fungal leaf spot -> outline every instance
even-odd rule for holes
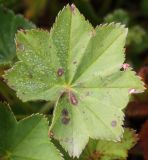
[[[73,64],[77,64],[77,61],[73,61]]]
[[[68,116],[68,114],[69,114],[67,109],[64,108],[62,111],[62,116]]]
[[[72,105],[77,105],[78,104],[78,100],[74,93],[70,92],[69,93],[69,100]]]
[[[117,125],[117,121],[115,120],[114,119],[111,123],[112,128],[113,127],[116,127]]]
[[[70,7],[70,8],[73,14],[75,12],[75,8],[76,8],[74,4],[73,3]]]
[[[57,72],[58,77],[59,76],[62,76],[64,73],[64,69],[63,68],[59,68]]]
[[[70,118],[68,117],[62,117],[61,122],[65,125],[66,125],[70,122]]]

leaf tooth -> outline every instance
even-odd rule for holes
[[[144,87],[143,93],[145,89],[146,90],[145,84],[142,77],[136,74],[136,73],[135,71],[136,76],[141,82]]]
[[[121,140],[123,136],[124,130],[124,129],[125,128],[121,127],[121,132],[120,135],[116,136],[116,138],[115,139],[103,137],[89,137],[95,140],[104,140],[117,142]],[[124,124],[120,125],[122,126]]]
[[[107,27],[108,25],[108,23],[104,23],[106,24],[102,24],[101,27]]]
[[[31,118],[37,116],[41,119],[39,120],[44,120],[44,124],[45,122],[48,127],[49,123],[48,119],[44,114],[40,113],[33,113],[33,114],[27,117],[26,117],[20,121],[23,121]],[[61,160],[64,160],[63,155],[60,151],[54,144],[54,142],[53,144],[50,140],[50,143],[52,143],[54,148],[57,152],[57,154],[59,154],[61,156]],[[47,138],[51,139],[48,137],[48,131],[47,133]]]
[[[15,67],[20,63],[22,62],[20,61],[19,61],[15,63],[12,67],[7,70],[5,70],[3,75],[1,76],[4,78],[4,82],[6,82],[6,83],[10,88],[14,89],[14,85],[13,87],[10,81],[8,81],[7,77],[9,72],[13,71],[14,69],[15,71]]]
[[[108,26],[113,26],[117,23],[113,22],[110,22],[112,23],[108,23],[107,22]]]
[[[82,21],[85,21],[88,25],[92,27],[92,29],[94,29],[92,25],[89,20],[84,17],[83,14],[82,15],[76,7],[76,9],[77,11],[80,16]]]
[[[134,140],[134,142],[133,147],[139,139],[138,134],[135,132],[137,131],[132,128],[124,128],[127,130],[131,133]]]
[[[134,74],[138,79],[143,87],[143,91],[142,89],[141,92],[144,92],[145,88],[146,89],[144,81],[142,81],[142,79],[139,75],[138,76],[136,72],[132,70],[132,71]]]
[[[70,8],[73,14],[75,12],[76,6],[73,4],[71,4]]]
[[[121,27],[122,29],[122,27],[121,23],[117,22],[119,23],[114,23],[114,26],[117,27]]]
[[[82,15],[74,4],[70,5],[71,4],[67,4],[67,5],[63,7],[63,9],[59,11],[56,17],[55,21],[50,30],[50,35],[52,33],[54,28],[55,28],[55,26],[57,23],[59,17],[64,11],[64,10],[69,8],[70,9],[72,5],[75,6],[75,9],[82,19],[83,20],[86,22],[88,22],[86,23],[92,27],[91,23],[86,19],[85,18],[83,15],[83,13]]]
[[[6,101],[1,101],[0,99],[0,103],[3,103],[1,104],[8,106],[6,107],[10,107],[9,103]]]
[[[89,141],[89,137],[90,139],[89,135],[87,140],[86,145],[84,145],[81,149],[81,153],[80,151],[79,155],[73,156],[73,159],[75,157],[79,158],[79,157],[85,148],[87,144]]]
[[[44,120],[45,121],[47,126],[48,126],[49,122],[47,118],[44,114],[38,113],[35,113],[31,114],[31,115],[26,117],[21,120],[22,121],[29,119],[33,117],[37,117],[36,116],[42,120]]]
[[[62,8],[63,9],[59,11],[55,19],[55,21],[52,26],[50,30],[50,34],[52,34],[53,30],[55,27],[55,26],[57,23],[59,16],[63,13],[66,8],[70,7],[70,5],[68,4]]]
[[[111,27],[116,27],[124,30],[126,36],[127,36],[128,30],[128,28],[124,27],[126,26],[120,23],[110,22],[112,23],[107,23],[101,24],[97,26],[96,27],[96,28],[100,28]]]
[[[16,34],[15,33],[15,38],[17,41],[17,35],[20,34],[25,34],[23,35],[29,34],[33,32],[47,32],[45,33],[49,34],[49,31],[45,29],[39,28],[33,28],[31,29],[22,29],[18,30]]]
[[[81,149],[80,153],[76,154],[75,155],[73,151],[71,152],[67,149],[69,148],[64,147],[64,146],[61,141],[60,141],[55,137],[53,137],[59,141],[59,143],[69,155],[70,157],[75,158],[75,157],[78,158],[79,158],[79,157],[85,148],[86,146],[85,144]],[[88,136],[86,144],[89,142],[89,136]]]
[[[0,103],[6,108],[10,110],[8,111],[10,111],[12,115],[15,119],[16,120],[15,116],[14,115],[8,102],[4,101],[2,102],[1,100]]]

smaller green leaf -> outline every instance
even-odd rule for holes
[[[16,7],[16,3],[17,4],[19,0],[0,0],[0,4],[1,4],[10,8],[15,7]]]
[[[141,52],[143,52],[147,47],[148,49],[148,44],[147,40],[148,42],[147,34],[146,30],[142,27],[138,25],[136,25],[132,27],[129,30],[129,32],[127,40],[127,44],[130,48],[130,52],[131,52],[135,55],[137,53],[141,54]]]
[[[0,103],[0,159],[5,160],[61,160],[62,158],[59,152],[55,147],[50,141],[48,137],[48,122],[43,116],[38,114],[34,115],[31,116],[18,122],[16,120],[14,116],[9,107],[5,104]]]
[[[0,7],[0,65],[4,65],[9,64],[12,62],[16,55],[16,50],[14,38],[16,33],[18,29],[26,29],[35,28],[35,26],[30,22],[24,19],[24,17],[20,15],[15,15],[11,10],[7,10],[7,9],[1,6]]]
[[[115,10],[113,13],[108,14],[104,19],[104,21],[108,23],[115,22],[116,22],[128,25],[129,23],[129,19],[130,21],[129,17],[128,12],[124,10],[120,9]]]
[[[87,146],[83,152],[80,158],[80,160],[84,160],[88,159],[95,160],[113,160],[122,159],[126,159],[128,154],[128,150],[132,148],[136,143],[137,139],[137,137],[134,131],[130,129],[125,129],[123,136],[123,138],[118,142],[114,142],[102,140],[97,141],[93,140],[90,140]]]

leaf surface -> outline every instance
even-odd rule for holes
[[[67,5],[59,14],[53,27],[49,33],[38,29],[36,30],[27,30],[25,33],[20,31],[16,37],[16,41],[19,46],[17,49],[17,54],[20,61],[15,64],[11,70],[7,71],[4,78],[8,80],[9,86],[16,90],[18,97],[24,101],[35,100],[41,100],[54,101],[55,103],[54,117],[50,129],[53,133],[55,138],[59,140],[62,145],[69,154],[74,157],[79,156],[89,139],[89,137],[97,139],[119,140],[123,133],[123,128],[122,128],[124,116],[122,110],[127,104],[129,100],[129,93],[134,90],[134,92],[142,92],[144,88],[143,84],[131,69],[131,68],[120,71],[121,68],[124,61],[124,48],[127,31],[128,30],[121,25],[112,23],[98,26],[94,29],[89,22],[85,20],[74,5]]]
[[[52,160],[61,160],[62,158],[59,152],[55,147],[50,141],[48,137],[48,123],[44,116],[38,114],[34,115],[31,116],[18,122],[16,120],[14,116],[9,107],[5,104],[0,103],[0,159],[9,160]]]
[[[11,10],[7,10],[7,9],[1,6],[0,7],[0,23],[1,21],[0,28],[0,65],[4,65],[9,64],[16,58],[16,53],[14,37],[15,39],[15,33],[20,29],[26,29],[35,28],[35,26],[30,22],[26,20],[20,15],[15,15]]]
[[[103,140],[95,141],[97,140],[90,140],[87,146],[80,157],[81,160],[91,159],[96,160],[111,160],[122,159],[126,159],[128,155],[128,150],[129,150],[135,145],[137,141],[137,137],[134,131],[130,129],[125,129],[125,131],[123,135],[123,137],[120,142],[111,142]]]

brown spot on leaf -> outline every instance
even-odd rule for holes
[[[75,10],[75,8],[76,8],[74,4],[73,3],[70,7],[70,8],[72,12],[73,14]]]
[[[112,128],[113,127],[116,127],[117,125],[117,121],[115,120],[114,119],[111,123]]]
[[[76,105],[78,104],[78,100],[74,93],[70,92],[69,93],[69,100],[71,104]]]
[[[58,77],[59,76],[62,76],[64,73],[64,69],[63,68],[59,68],[57,72]]]
[[[65,125],[66,125],[70,122],[70,118],[68,117],[62,117],[61,122]]]
[[[77,61],[73,61],[73,64],[77,64]]]
[[[49,137],[53,137],[54,135],[55,134],[51,131],[49,131],[48,134]]]
[[[62,116],[68,116],[68,114],[69,114],[67,109],[64,108],[62,111]]]

